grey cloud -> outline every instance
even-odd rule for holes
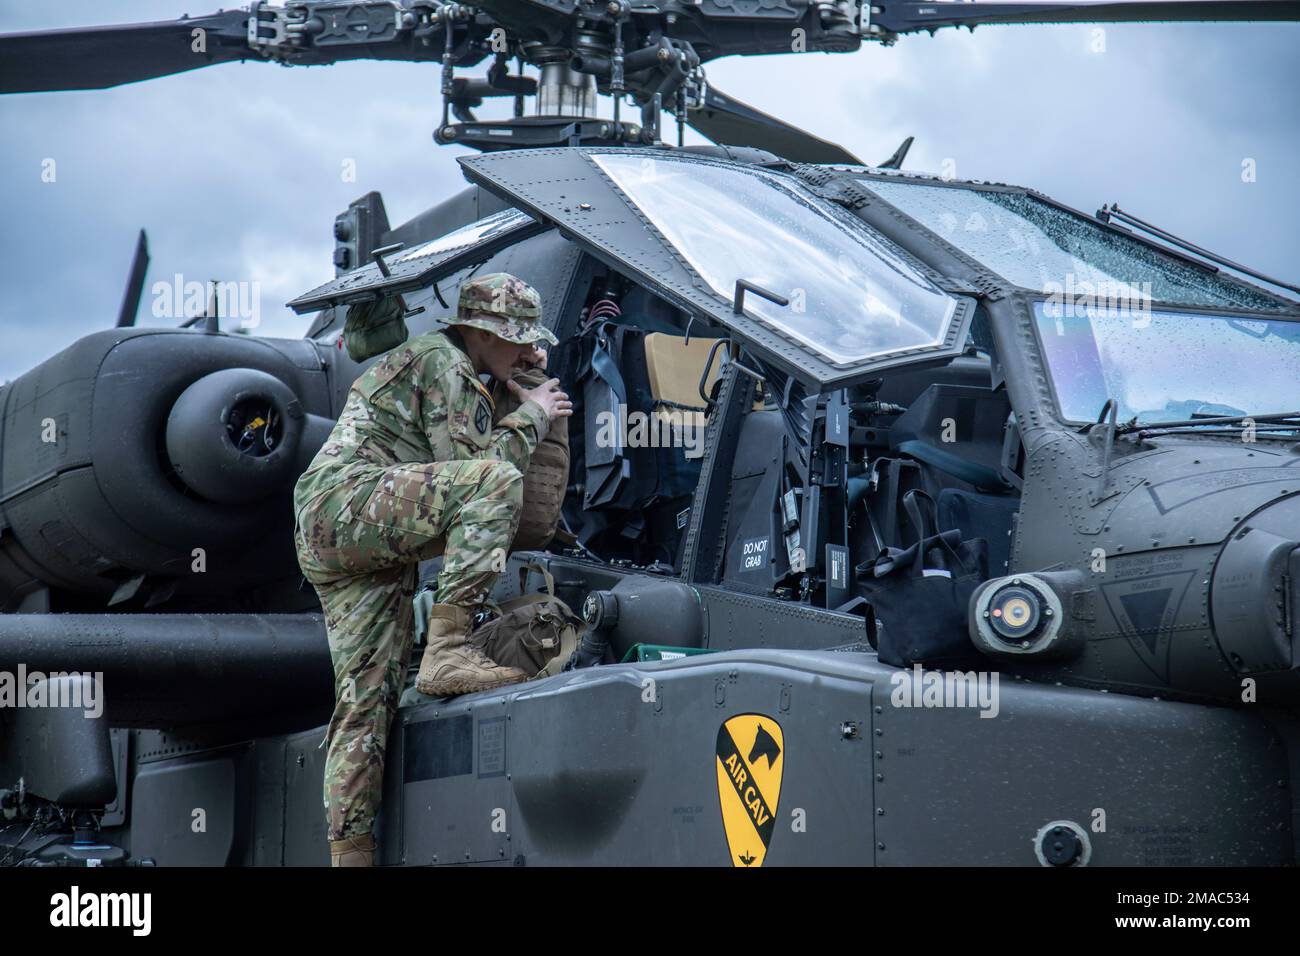
[[[451,149],[435,147],[430,137],[440,115],[437,65],[354,63],[327,68],[285,69],[266,64],[232,64],[106,91],[0,98],[0,194],[9,224],[0,270],[0,379],[11,378],[116,318],[137,229],[148,228],[153,258],[148,281],[172,278],[259,281],[263,292],[261,334],[299,336],[308,323],[283,309],[284,300],[331,277],[332,218],[358,195],[381,189],[394,224],[406,220],[464,185]],[[1109,25],[1105,54],[1088,52],[1089,27],[1004,27],[904,38],[893,48],[870,47],[856,54],[744,58],[710,64],[709,80],[731,94],[845,145],[868,162],[880,162],[909,133],[918,137],[907,166],[937,173],[945,157],[956,160],[958,175],[1031,185],[1087,212],[1112,199],[1209,248],[1283,277],[1298,278],[1295,210],[1300,207],[1296,90],[1300,88],[1299,25]],[[176,2],[136,3],[126,15],[116,6],[80,2],[51,7],[35,5],[0,12],[0,31],[176,17],[187,8]],[[49,156],[58,162],[58,182],[41,183],[41,161]],[[1258,183],[1240,182],[1242,158],[1257,160]],[[148,288],[140,312],[141,324],[175,324],[151,315]],[[356,182],[340,179],[343,160],[356,160]]]

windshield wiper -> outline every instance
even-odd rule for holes
[[[1108,224],[1112,218],[1146,232],[1166,242],[1211,262],[1227,267],[1278,287],[1300,294],[1300,287],[1274,278],[1209,251],[1120,209],[1117,203],[1108,206],[1104,205],[1095,217]]]
[[[1113,449],[1116,437],[1124,433],[1123,429],[1134,422],[1128,422],[1121,426],[1117,423],[1118,403],[1114,398],[1108,397],[1101,410],[1095,423],[1086,426],[1081,431],[1089,435],[1093,428],[1100,426],[1104,429],[1102,462],[1098,485],[1094,494],[1092,504],[1098,503],[1106,497],[1109,483],[1109,473]]]
[[[1242,434],[1241,429],[1220,426],[1205,428],[1174,428],[1158,430],[1155,434],[1161,437],[1175,435],[1226,436],[1238,439]],[[1287,426],[1270,425],[1256,429],[1255,440],[1295,441],[1300,429],[1300,424]],[[1137,437],[1145,437],[1146,433],[1140,432]]]
[[[1137,432],[1145,434],[1153,431],[1174,428],[1186,428],[1193,429],[1199,426],[1210,426],[1239,424],[1248,420],[1257,423],[1294,423],[1300,427],[1300,411],[1206,417],[1164,422],[1142,423],[1130,421],[1118,426],[1117,434],[1126,434]]]

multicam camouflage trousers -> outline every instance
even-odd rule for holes
[[[444,563],[438,579],[438,601],[470,607],[482,601],[490,590],[517,527],[522,499],[522,475],[513,464],[497,460],[465,460],[424,464],[405,464],[370,474],[364,482],[372,492],[352,481],[332,490],[298,514],[297,547],[300,566],[321,600],[335,675],[335,707],[328,731],[324,791],[330,840],[370,833],[381,799],[383,768],[390,722],[402,691],[414,633],[412,603],[420,560],[444,554]]]

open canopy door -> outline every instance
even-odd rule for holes
[[[489,258],[505,247],[537,234],[547,228],[519,210],[505,209],[409,249],[399,249],[383,257],[383,265],[374,262],[346,273],[286,303],[299,314],[326,308],[373,300],[384,295],[409,292],[424,288],[441,278]]]
[[[775,170],[658,149],[565,149],[493,153],[459,158],[468,178],[562,232],[601,260],[631,276],[690,313],[707,317],[786,371],[822,388],[871,376],[880,368],[956,354],[963,346],[973,301],[945,293],[924,268],[852,215],[816,195],[794,177]],[[785,304],[750,291],[736,304],[738,281],[764,289]]]

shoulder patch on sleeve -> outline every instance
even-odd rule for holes
[[[448,415],[451,438],[470,444],[477,452],[487,448],[491,437],[493,404],[490,395],[469,366],[460,364],[458,371],[462,383],[449,405]]]

